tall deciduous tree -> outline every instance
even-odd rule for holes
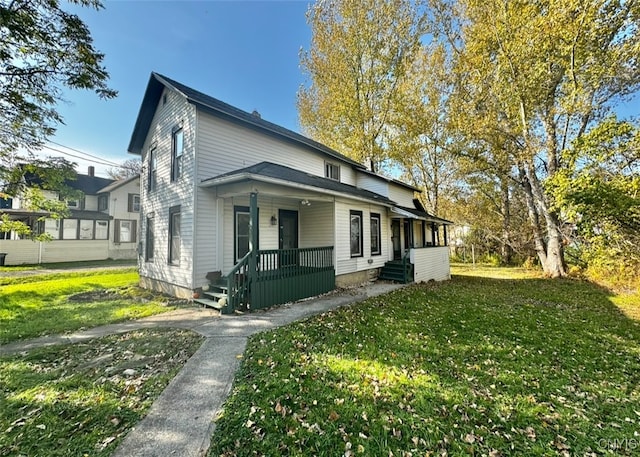
[[[0,157],[4,158],[19,148],[30,150],[39,148],[63,120],[56,108],[57,103],[63,100],[62,88],[94,90],[101,98],[114,98],[118,94],[107,86],[108,73],[102,63],[104,55],[94,49],[91,35],[88,29],[78,16],[61,10],[59,0],[0,0]],[[70,3],[99,9],[103,6],[99,0],[69,0]]]
[[[107,170],[107,174],[111,179],[120,180],[129,178],[135,176],[141,175],[142,169],[142,163],[140,159],[128,159],[119,167],[113,167]]]
[[[460,78],[462,109],[456,114],[482,127],[469,129],[476,132],[488,129],[499,134],[512,152],[513,165],[525,194],[538,256],[545,272],[552,277],[565,276],[563,222],[552,194],[544,184],[566,166],[571,166],[562,153],[572,142],[582,137],[610,111],[617,101],[640,88],[640,37],[638,33],[640,22],[640,3],[622,0],[546,0],[537,2],[484,0],[437,1],[434,11],[446,13],[436,15],[438,20],[445,19],[440,28],[453,44],[458,62],[457,71],[465,78]],[[491,119],[492,123],[486,126],[485,119]]]
[[[312,29],[311,48],[301,54],[301,65],[309,80],[309,85],[300,89],[298,99],[300,121],[304,131],[313,138],[361,162],[369,164],[375,169],[385,162],[389,153],[389,122],[398,94],[399,87],[420,48],[420,39],[423,34],[423,19],[409,0],[331,0],[317,2],[308,10],[308,21]]]

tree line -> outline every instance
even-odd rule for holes
[[[567,276],[570,266],[621,276],[635,276],[640,265],[640,156],[637,120],[621,117],[616,108],[639,92],[640,76],[640,4],[629,0],[543,0],[539,1],[461,0],[333,0],[316,2],[307,12],[312,34],[311,47],[301,53],[301,65],[308,80],[298,93],[299,118],[305,133],[383,173],[399,174],[424,190],[421,199],[429,211],[468,227],[467,239],[507,264],[534,258],[549,277]]]

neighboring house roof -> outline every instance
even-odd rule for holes
[[[98,191],[99,194],[111,192],[120,187],[130,183],[140,178],[140,175],[136,175],[122,180],[115,181],[103,188]]]
[[[212,186],[231,183],[243,180],[253,179],[263,181],[267,178],[285,183],[293,183],[325,190],[375,202],[389,206],[395,205],[395,202],[382,195],[363,189],[327,178],[307,173],[284,166],[268,162],[262,162],[255,165],[240,169],[203,180],[202,186]]]
[[[135,154],[141,154],[144,143],[159,101],[165,87],[172,89],[183,95],[189,102],[210,113],[241,124],[281,138],[290,141],[303,145],[332,158],[340,160],[360,169],[366,169],[363,165],[322,144],[308,138],[302,135],[270,122],[266,121],[259,116],[239,109],[210,96],[186,86],[165,76],[152,72],[135,125],[133,133],[129,144],[128,151]]]
[[[76,174],[76,180],[66,180],[64,184],[74,189],[82,191],[85,195],[95,195],[103,188],[114,182],[114,180],[105,178],[80,174]],[[36,175],[28,172],[25,176],[26,185],[39,185],[43,181]]]

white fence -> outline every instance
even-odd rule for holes
[[[28,240],[0,240],[0,253],[6,253],[5,265],[14,265],[48,263],[58,262],[77,261],[103,260],[109,258],[109,240],[59,240],[47,242],[40,242]]]

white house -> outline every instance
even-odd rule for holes
[[[26,202],[20,197],[0,200],[0,214],[7,214],[11,219],[23,221],[29,225],[34,233],[46,233],[50,235],[51,241],[42,242],[23,239],[15,232],[0,232],[0,252],[6,254],[5,265],[12,265],[114,259],[137,259],[137,229],[139,222],[140,198],[140,177],[136,176],[125,180],[116,181],[94,176],[94,167],[89,167],[88,174],[77,174],[76,179],[65,182],[68,186],[82,192],[84,197],[79,200],[67,201],[69,216],[63,219],[47,218],[47,212],[35,212],[27,208]],[[57,192],[44,190],[45,197],[58,200],[59,196]]]
[[[317,142],[262,119],[258,113],[247,113],[161,75],[152,72],[130,141],[129,152],[142,156],[140,276],[142,286],[185,297],[208,295],[228,312],[241,307],[258,308],[323,293],[340,285],[359,283],[378,277],[408,281],[444,280],[450,277],[446,231],[447,221],[428,214],[414,199],[417,188],[373,173],[360,164]]]

